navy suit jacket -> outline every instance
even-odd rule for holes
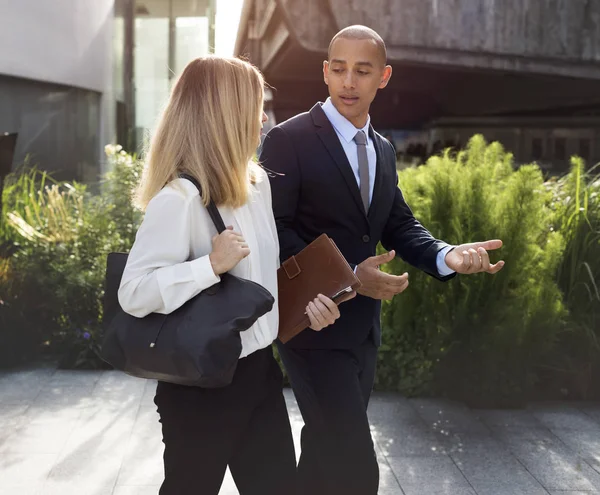
[[[435,239],[414,217],[397,185],[396,157],[392,145],[371,128],[370,135],[374,142],[377,155],[376,174],[372,199],[368,213],[364,211],[358,184],[335,130],[318,103],[310,110],[274,127],[264,139],[260,156],[261,165],[276,174],[270,174],[274,213],[279,237],[281,262],[300,252],[305,246],[324,233],[332,238],[349,263],[353,266],[376,254],[376,248],[379,241],[388,250],[394,249],[397,255],[412,265],[441,280],[446,280],[453,276],[441,277],[437,271],[436,256],[447,244]],[[307,329],[286,344],[290,347],[310,349],[348,349],[358,346],[369,337],[370,331],[377,346],[381,341],[380,314],[381,302],[358,294],[354,299],[340,305],[341,317],[332,325],[319,332]]]

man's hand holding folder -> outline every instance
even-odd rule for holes
[[[281,342],[285,343],[312,324],[307,312],[311,305],[319,302],[319,293],[339,304],[353,298],[356,294],[356,289],[362,284],[335,244],[327,235],[323,234],[296,255],[283,262],[278,272],[279,312],[280,320],[279,333],[278,337]],[[313,301],[307,308],[307,301]]]

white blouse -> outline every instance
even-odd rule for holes
[[[136,317],[142,317],[152,312],[168,314],[202,291],[220,281],[210,265],[209,255],[212,250],[212,238],[218,233],[206,209],[202,204],[197,188],[188,180],[178,178],[162,189],[149,203],[129,256],[118,293],[120,304],[124,311]],[[267,289],[275,298],[273,310],[257,320],[252,327],[241,333],[242,349],[240,358],[270,345],[277,336],[278,325],[277,272],[279,265],[279,247],[277,233],[272,209],[270,185],[266,174],[261,168],[256,184],[250,186],[249,202],[240,208],[217,207],[226,226],[232,225],[235,231],[243,235],[250,249],[250,254],[231,270],[231,274],[254,281]]]

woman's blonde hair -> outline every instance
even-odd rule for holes
[[[141,181],[135,195],[135,204],[144,210],[152,198],[167,184],[178,177],[178,173],[188,173],[198,180],[202,188],[204,205],[212,200],[218,205],[240,207],[248,201],[249,184],[256,181],[257,164],[252,161],[259,142],[264,96],[264,79],[258,69],[248,62],[235,58],[208,56],[193,60],[188,64],[175,84],[151,141]]]

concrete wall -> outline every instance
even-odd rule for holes
[[[378,31],[390,45],[422,47],[485,53],[561,59],[585,62],[600,62],[600,0],[393,0],[372,0],[365,2],[350,0],[328,0],[338,27],[352,23],[364,23],[376,27]]]
[[[368,0],[262,0],[262,4],[274,2],[282,9],[288,27],[297,41],[308,51],[325,53],[332,34],[351,24],[364,24],[376,30],[387,42],[389,59],[401,62],[434,64],[468,68],[508,70],[600,79],[600,0]]]
[[[0,132],[19,132],[13,165],[15,167],[23,163],[28,155],[32,163],[42,169],[54,172],[57,178],[69,180],[73,179],[94,182],[101,171],[100,164],[100,153],[101,143],[99,134],[101,107],[101,94],[92,91],[0,75]]]
[[[0,0],[0,73],[2,96],[0,103],[0,131],[19,132],[17,147],[19,157],[32,151],[42,168],[66,170],[75,177],[82,178],[94,175],[81,170],[90,168],[90,159],[100,174],[103,157],[103,145],[114,140],[115,128],[115,93],[113,71],[113,52],[114,0]],[[76,128],[85,121],[84,130],[89,128],[94,137],[77,143],[70,140],[82,139]],[[67,157],[57,151],[61,143],[50,144],[49,134],[62,141],[62,148],[72,150],[74,154]],[[76,126],[61,130],[59,122],[63,117]]]
[[[2,52],[0,59],[0,74],[9,75],[41,81],[54,83],[102,92],[106,89],[107,76],[111,69],[111,55],[113,8],[114,0],[16,0],[0,0],[0,45]]]

